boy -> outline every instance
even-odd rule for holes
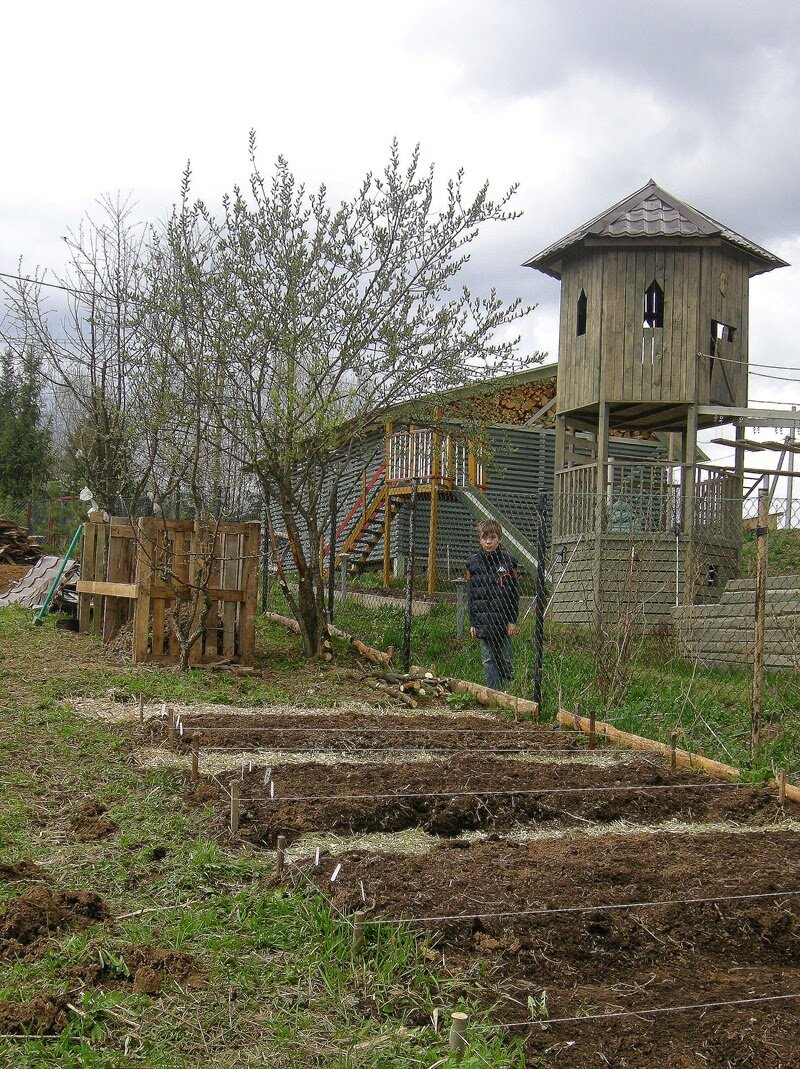
[[[480,549],[467,561],[468,603],[471,636],[479,638],[486,683],[490,689],[503,690],[502,684],[513,679],[511,636],[515,633],[519,609],[519,586],[516,560],[500,548],[502,529],[496,521],[486,520],[477,524]]]

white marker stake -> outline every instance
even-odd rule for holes
[[[162,703],[162,704],[160,715],[160,719],[165,721],[166,717],[166,703]]]
[[[366,898],[364,885],[363,881],[359,880],[361,892],[362,901],[365,905],[366,902]]]
[[[314,860],[315,867],[319,865],[320,855],[320,849],[318,846],[316,849],[315,858],[315,862]]]
[[[337,864],[337,865],[332,874],[330,878],[331,883],[335,882],[342,868],[342,864]]]
[[[275,786],[274,781],[270,781],[270,797],[274,799],[275,791]]]

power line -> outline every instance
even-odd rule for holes
[[[0,271],[0,278],[29,283],[34,285],[47,287],[70,293],[76,295],[117,301],[126,299],[120,295],[110,295],[99,291],[85,290],[39,279]]]

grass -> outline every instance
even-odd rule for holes
[[[350,924],[315,893],[273,887],[271,856],[211,838],[205,811],[183,806],[184,780],[174,772],[137,768],[126,743],[100,722],[84,719],[63,699],[109,695],[250,705],[291,699],[307,705],[333,704],[353,692],[355,683],[342,669],[305,662],[298,639],[260,620],[259,634],[266,680],[107,664],[95,638],[56,631],[52,619],[34,629],[28,613],[0,610],[0,763],[0,842],[5,863],[29,858],[45,868],[55,889],[96,891],[111,916],[83,931],[53,930],[38,957],[0,957],[0,1001],[25,1002],[44,995],[66,998],[75,1006],[66,1028],[54,1036],[0,1036],[0,1064],[22,1068],[94,1069],[228,1067],[425,1067],[446,1055],[446,1036],[431,1027],[434,1008],[445,1021],[449,1010],[471,1008],[483,988],[480,974],[452,977],[436,967],[441,958],[409,932],[369,929],[363,952],[352,952]],[[157,998],[136,992],[130,980],[130,951],[139,944],[191,955],[202,986],[168,979]],[[88,797],[102,802],[120,830],[97,842],[74,842],[68,831],[69,816]],[[497,1037],[474,1030],[475,1053],[460,1064],[469,1067],[523,1064]],[[0,912],[18,897],[25,884],[0,881]],[[103,970],[100,982],[82,986],[81,976],[93,965]]]
[[[137,768],[126,743],[102,723],[81,718],[65,698],[103,698],[225,703],[242,706],[282,703],[319,707],[374,694],[356,679],[341,645],[332,667],[304,660],[298,638],[263,619],[258,620],[259,678],[191,671],[183,674],[152,667],[108,664],[96,638],[57,631],[52,620],[35,629],[28,613],[0,610],[0,840],[4,862],[30,858],[46,868],[57,888],[97,891],[112,917],[84,931],[54,931],[43,954],[30,958],[0,958],[0,1000],[26,1001],[43,994],[66,995],[75,1007],[67,1027],[55,1037],[0,1037],[0,1064],[23,1067],[195,1069],[204,1066],[355,1067],[426,1067],[446,1055],[446,1037],[431,1028],[432,1013],[475,1006],[486,983],[479,970],[457,978],[444,973],[434,949],[407,933],[370,928],[363,953],[352,954],[349,924],[318,895],[273,887],[271,856],[212,838],[206,811],[184,807],[184,781],[174,770]],[[559,706],[594,711],[623,729],[666,741],[674,730],[683,746],[743,767],[748,758],[750,681],[746,674],[702,671],[679,657],[668,635],[634,647],[628,676],[608,709],[598,684],[590,636],[571,629],[547,626],[544,667],[544,720],[552,720]],[[749,775],[756,779],[784,767],[795,780],[800,772],[800,706],[797,674],[788,673],[766,679],[764,743]],[[442,674],[481,680],[477,643],[455,637],[454,606],[443,602],[412,622],[412,657]],[[136,992],[130,981],[129,951],[138,944],[190,954],[204,986],[169,981],[156,999]],[[337,623],[375,646],[401,645],[403,606],[373,607],[350,601],[337,604]],[[69,815],[88,797],[102,802],[120,830],[98,842],[74,842],[68,830]],[[475,1051],[460,1063],[468,1068],[524,1065],[521,1054],[496,1034],[473,1028]],[[531,693],[533,622],[528,619],[515,640],[518,694]],[[21,893],[21,884],[0,882],[0,911]],[[103,969],[103,982],[82,987],[76,977],[92,965]]]

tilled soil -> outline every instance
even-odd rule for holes
[[[271,847],[281,833],[291,842],[307,833],[387,831],[422,828],[442,841],[425,855],[352,851],[289,863],[279,883],[319,887],[347,923],[358,909],[366,914],[366,953],[384,928],[402,921],[426,940],[432,968],[450,973],[473,1000],[476,986],[456,978],[482,976],[473,1016],[524,1047],[526,1066],[612,1066],[616,1069],[729,1069],[799,1069],[800,1017],[800,807],[779,808],[775,792],[751,785],[722,783],[691,771],[672,771],[662,759],[641,753],[605,766],[556,762],[586,749],[584,737],[481,716],[330,714],[263,716],[253,712],[182,717],[183,733],[169,741],[165,724],[126,725],[137,739],[185,752],[197,730],[204,748],[276,752],[271,768],[253,767],[236,776],[241,799],[239,839]],[[206,777],[186,790],[188,804],[216,802],[216,827],[226,836],[232,779]],[[314,752],[338,750],[338,762],[315,761]],[[511,759],[524,751],[540,757],[535,763]],[[423,763],[412,751],[429,750],[433,760]],[[557,829],[562,837],[525,837]],[[472,842],[463,835],[477,831],[485,836]],[[298,751],[309,760],[289,764]],[[365,1000],[362,1013],[379,1012]]]
[[[642,760],[608,767],[534,764],[483,755],[474,757],[461,753],[441,762],[382,765],[302,763],[247,770],[239,777],[241,837],[272,847],[281,833],[290,841],[309,832],[322,830],[349,833],[370,831],[393,832],[418,826],[430,834],[453,837],[470,830],[507,831],[524,826],[572,826],[623,820],[633,824],[652,824],[669,820],[758,824],[774,823],[779,813],[775,794],[754,786],[718,782],[692,772],[670,771],[661,760]],[[219,783],[220,813],[227,813],[226,784]],[[209,794],[204,783],[199,798],[207,803]]]
[[[302,884],[311,879],[346,915],[365,910],[367,939],[374,938],[375,922],[405,920],[429,937],[443,966],[456,975],[482,959],[494,967],[486,990],[483,1019],[506,1025],[529,1021],[534,1012],[539,1023],[507,1029],[523,1038],[530,1062],[549,1051],[554,1066],[798,1066],[795,1044],[800,1028],[800,999],[699,1011],[587,1019],[591,1016],[796,994],[800,991],[800,838],[794,831],[726,834],[656,835],[607,841],[586,836],[537,843],[517,843],[499,838],[470,845],[443,844],[426,857],[354,852],[288,870],[285,880]],[[637,908],[613,908],[639,902]]]
[[[70,983],[70,992],[57,994],[39,993],[31,1000],[3,998],[0,1002],[0,1033],[14,1035],[25,1033],[54,1035],[66,1028],[75,1009],[69,999],[79,1001],[74,993],[90,987],[117,988],[129,985],[139,994],[158,995],[167,976],[190,988],[204,987],[208,979],[191,954],[136,943],[126,949],[121,956],[122,967],[111,972],[106,964],[94,963],[58,970],[58,976]],[[0,917],[0,957],[10,960],[36,960],[65,932],[84,929],[111,918],[102,897],[93,892],[51,888],[52,876],[42,867],[24,859],[16,865],[3,864],[0,868],[0,880],[11,883],[30,882],[6,907]]]
[[[529,721],[516,723],[483,715],[420,712],[403,716],[383,714],[352,714],[333,712],[278,714],[260,716],[251,714],[203,715],[181,714],[182,733],[176,732],[175,746],[189,748],[194,732],[199,732],[201,747],[249,749],[280,749],[288,753],[313,750],[374,751],[428,749],[433,751],[510,752],[532,749],[564,749],[572,752],[586,749],[586,739],[573,732],[541,726]],[[150,740],[151,730],[156,740],[168,739],[166,720],[152,718],[135,732],[140,742]]]

